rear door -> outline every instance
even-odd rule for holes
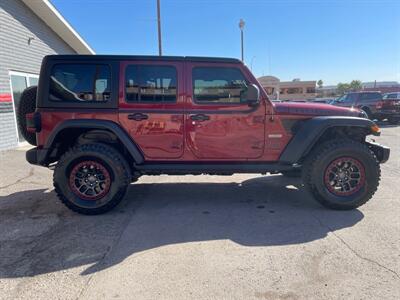
[[[357,104],[358,107],[366,106],[375,107],[378,102],[382,100],[382,94],[378,93],[361,93],[358,101]]]
[[[264,127],[266,108],[264,98],[259,105],[250,107],[241,97],[246,90],[251,81],[239,64],[225,63],[218,64],[199,62],[186,62],[187,109],[185,113],[186,135],[187,146],[195,157],[203,159],[233,160],[245,160],[259,157],[263,155],[265,139]]]
[[[130,135],[139,147],[146,158],[156,160],[175,159],[181,157],[183,153],[183,144],[184,138],[183,129],[183,96],[184,92],[183,77],[182,73],[183,69],[183,62],[165,61],[131,62],[121,62],[120,73],[119,122]]]

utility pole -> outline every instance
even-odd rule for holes
[[[244,20],[242,19],[240,19],[239,26],[241,33],[241,59],[243,63],[244,59],[244,53],[243,36],[243,32],[245,24]]]
[[[158,40],[159,56],[162,56],[162,49],[161,32],[161,24],[160,7],[160,0],[157,0],[157,15],[158,33]]]

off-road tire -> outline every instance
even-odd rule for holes
[[[301,169],[292,169],[294,170],[281,171],[281,173],[284,177],[293,178],[298,178],[302,177],[302,173]]]
[[[381,173],[379,163],[375,155],[366,145],[356,141],[348,139],[336,139],[322,144],[315,149],[308,155],[303,164],[303,171],[302,178],[305,186],[320,204],[326,207],[339,210],[348,210],[356,208],[364,204],[371,199],[378,187]],[[365,171],[365,181],[358,191],[353,194],[346,196],[337,196],[329,190],[324,180],[326,171],[328,167],[332,162],[343,157],[350,157],[356,159],[363,167]]]
[[[102,214],[108,212],[121,202],[131,181],[130,167],[126,161],[118,151],[109,145],[98,143],[93,144],[85,144],[76,146],[72,148],[63,155],[58,162],[54,170],[53,181],[56,193],[59,199],[70,209],[81,214],[92,215]],[[85,163],[87,161],[92,161],[104,167],[110,178],[107,193],[99,199],[94,200],[92,199],[89,200],[79,196],[71,183],[72,172],[77,165]]]
[[[32,86],[27,88],[23,91],[21,95],[19,104],[17,108],[17,115],[16,113],[18,127],[21,134],[28,143],[32,145],[37,145],[36,134],[27,131],[26,122],[26,114],[34,112],[36,108],[36,104],[37,86]]]

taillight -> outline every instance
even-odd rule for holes
[[[379,101],[378,103],[377,101],[376,107],[377,109],[381,109],[383,106],[383,101]]]
[[[39,112],[33,112],[35,113],[30,113],[26,114],[26,124],[27,130],[28,132],[33,133],[40,132],[41,130],[41,116]]]

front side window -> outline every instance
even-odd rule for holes
[[[227,67],[197,67],[192,70],[193,95],[194,101],[201,104],[218,103],[225,103],[227,104],[244,102],[243,96],[247,89],[247,84],[243,75],[239,69]]]
[[[50,91],[49,95],[50,101],[83,102],[105,102],[109,100],[111,95],[111,82],[110,67],[106,65],[84,64],[57,64],[52,69],[50,80]]]
[[[348,94],[344,95],[338,99],[337,98],[337,102],[348,103],[352,103],[356,101],[357,95],[355,94]]]
[[[176,102],[177,98],[177,72],[175,67],[170,66],[136,65],[130,65],[126,67],[125,76],[125,89],[126,101],[131,102],[148,102],[152,103],[157,102],[165,102],[167,103]]]

